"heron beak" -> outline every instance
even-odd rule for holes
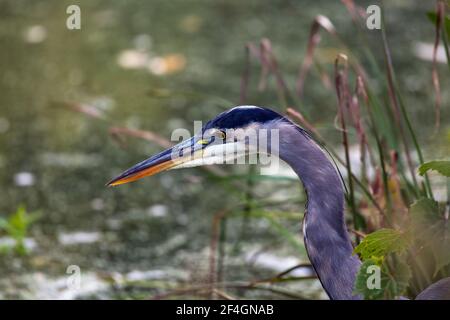
[[[194,137],[184,141],[177,145],[151,157],[133,166],[109,182],[108,182],[107,186],[115,186],[135,181],[145,177],[151,176],[163,171],[169,170],[195,160],[202,156],[204,147],[206,147],[206,143],[199,143],[198,139]]]

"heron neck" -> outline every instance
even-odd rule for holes
[[[326,292],[331,299],[360,299],[352,294],[355,278],[361,262],[357,256],[352,255],[353,247],[345,224],[344,213],[344,192],[341,180],[334,165],[320,147],[310,138],[296,127],[290,129],[280,130],[280,158],[289,164],[300,178],[305,188],[307,196],[307,202],[303,226],[304,241],[309,258]]]

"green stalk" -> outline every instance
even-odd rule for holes
[[[341,165],[346,166],[345,162],[332,147],[327,145],[323,138],[312,133],[310,134],[313,135],[314,140],[320,144],[331,157],[334,161],[335,158]],[[367,187],[361,182],[355,174],[351,172],[351,177],[356,184],[363,192],[368,199],[377,209],[380,213],[380,214],[384,214],[382,209],[373,197],[371,193]]]
[[[450,178],[447,178],[447,205],[450,206]]]
[[[401,95],[399,95],[399,98],[401,110],[409,131],[414,145],[417,152],[419,158],[420,164],[421,164],[425,163],[422,151],[419,144],[415,133],[409,118]],[[428,193],[428,196],[432,199],[434,199],[433,191],[432,190],[431,185],[428,174],[426,172],[424,175],[426,188]]]

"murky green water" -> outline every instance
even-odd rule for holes
[[[269,205],[268,210],[285,212],[276,220],[293,234],[300,230],[304,199],[299,183],[291,179],[261,180],[248,184],[245,179],[217,179],[201,168],[170,172],[137,183],[112,189],[104,186],[107,181],[131,165],[162,149],[158,145],[130,137],[117,142],[107,132],[114,125],[154,131],[169,139],[172,130],[181,127],[192,129],[194,120],[208,120],[222,110],[239,103],[240,78],[245,65],[244,46],[265,36],[271,40],[281,68],[292,87],[305,51],[311,21],[319,13],[329,16],[345,39],[358,51],[360,43],[353,33],[352,24],[344,7],[337,1],[275,1],[271,3],[256,1],[45,1],[2,1],[0,8],[0,215],[5,217],[23,203],[29,211],[40,210],[40,218],[27,233],[29,254],[23,257],[11,252],[0,256],[0,298],[143,298],[166,293],[181,286],[208,284],[213,215],[228,207],[237,217],[227,219],[225,238],[219,246],[225,254],[222,281],[245,282],[270,277],[298,263],[308,261],[303,250],[275,231],[267,219],[245,217],[245,211],[236,207],[251,195],[255,202]],[[417,59],[412,52],[415,41],[433,42],[433,26],[423,17],[434,5],[408,1],[392,1],[387,16],[395,63],[406,92],[407,105],[423,140],[432,133],[433,117],[426,109],[432,108],[430,62]],[[322,88],[317,73],[308,78],[302,105],[325,135],[334,141],[335,96]],[[282,111],[272,80],[264,93],[256,91],[259,74],[257,64],[253,63],[248,103],[270,106]],[[324,297],[317,280],[307,280],[284,285],[285,289],[307,297]],[[81,6],[82,29],[69,31],[66,27],[66,9],[71,3]],[[232,289],[233,296],[256,298],[278,298],[286,295],[265,290]],[[68,265],[78,265],[82,272],[81,292],[67,289]],[[73,111],[65,102],[89,105],[99,118]],[[321,57],[327,62],[336,44],[324,34]],[[249,167],[221,168],[238,175],[247,173]],[[374,54],[381,57],[380,46],[373,45]],[[232,183],[247,184],[240,192]],[[7,245],[7,235],[3,233],[0,239]],[[448,119],[448,110],[443,109],[443,119]],[[448,101],[448,92],[444,92],[444,101]]]

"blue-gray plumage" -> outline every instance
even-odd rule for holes
[[[252,106],[239,106],[220,114],[203,127],[202,132],[174,147],[139,163],[111,181],[108,185],[117,185],[129,182],[173,168],[203,165],[204,162],[198,161],[198,157],[205,157],[209,150],[216,148],[222,144],[240,144],[249,147],[249,140],[240,141],[238,136],[226,138],[227,129],[262,130],[260,129],[275,130],[279,133],[279,144],[269,145],[269,150],[290,165],[303,183],[308,198],[303,225],[304,240],[309,258],[323,287],[331,299],[362,299],[353,293],[354,282],[361,263],[358,256],[352,254],[353,248],[345,223],[344,214],[344,190],[342,181],[337,169],[322,147],[317,144],[306,131],[281,115],[269,109]],[[450,299],[450,278],[446,278],[425,289],[417,298],[422,299]],[[222,159],[216,156],[210,156],[213,164]],[[208,139],[203,138],[208,132]]]
[[[291,123],[284,124],[276,123],[280,131],[280,147],[279,154],[280,158],[290,165],[302,181],[308,197],[303,225],[303,236],[308,255],[315,270],[325,290],[331,299],[356,299],[361,298],[352,294],[355,277],[360,265],[358,258],[352,254],[353,248],[344,222],[344,191],[341,179],[334,165],[328,158],[327,154],[307,135],[295,125]]]
[[[416,298],[416,300],[450,300],[450,278],[444,278],[431,285],[421,292]]]

